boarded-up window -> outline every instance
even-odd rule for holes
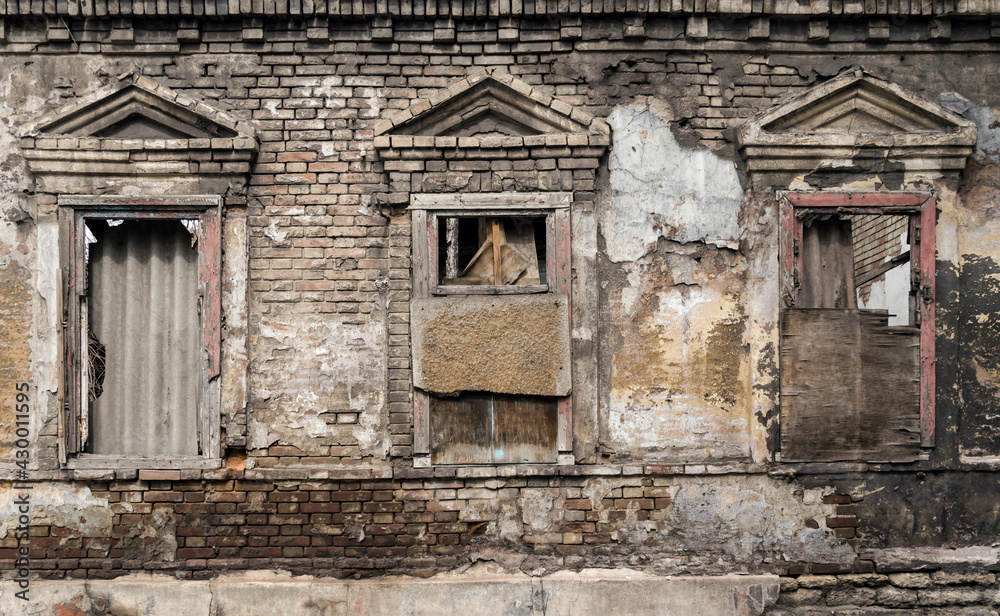
[[[933,444],[927,436],[933,409],[933,205],[926,196],[907,195],[906,205],[880,203],[878,195],[868,197],[842,196],[844,204],[837,204],[838,195],[793,195],[783,205],[784,229],[782,247],[784,309],[781,324],[781,460],[785,461],[915,461],[922,445]],[[910,263],[911,250],[922,257]]]
[[[552,463],[571,448],[569,265],[569,199],[567,194],[511,194],[442,195],[417,196],[413,205],[414,297],[410,305],[415,395],[415,454],[429,454],[432,464]]]
[[[221,264],[219,199],[213,197],[163,198],[81,197],[72,199],[60,212],[68,240],[64,255],[67,273],[66,332],[66,406],[63,424],[65,451],[76,456],[70,464],[106,467],[169,467],[175,464],[200,464],[207,458],[219,456],[218,389],[220,336],[219,269]]]
[[[836,461],[840,460],[903,461],[915,459],[920,443],[919,400],[919,328],[888,326],[888,315],[872,311],[844,309],[798,309],[785,311],[782,317],[781,345],[782,379],[782,459],[786,461]]]

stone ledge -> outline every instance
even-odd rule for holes
[[[350,581],[286,576],[275,571],[223,576],[209,581],[179,581],[165,575],[148,575],[110,580],[31,581],[28,602],[15,597],[17,582],[0,582],[0,611],[15,613],[107,613],[152,616],[235,614],[320,616],[337,615],[392,616],[427,612],[442,616],[465,616],[469,614],[522,614],[526,616],[583,616],[610,614],[685,616],[693,613],[708,616],[756,616],[775,603],[779,590],[779,578],[774,575],[734,575],[695,577],[655,577],[625,570],[590,570],[579,573],[562,573],[542,578],[519,575],[462,575],[428,579],[396,578],[374,581]]]

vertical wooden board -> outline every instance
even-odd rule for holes
[[[919,333],[915,327],[885,327],[887,316],[870,311],[839,309],[815,309],[811,310],[786,310],[782,316],[781,349],[781,444],[783,461],[836,461],[855,460],[879,462],[914,460],[919,450],[919,367],[916,350]]]
[[[853,450],[857,426],[853,390],[857,361],[856,353],[858,334],[834,320],[844,311],[828,310],[787,310],[782,315],[780,358],[781,376],[781,448],[783,461],[804,461],[836,459],[840,452]],[[830,330],[839,332],[840,344],[829,348]]]
[[[430,254],[428,215],[426,210],[412,210],[411,214],[412,218],[412,286],[414,297],[420,298],[429,296],[430,265],[432,261]]]
[[[557,428],[557,448],[559,452],[571,452],[573,448],[573,396],[567,396],[559,399],[557,411],[558,415]]]
[[[220,207],[206,211],[201,219],[199,257],[199,282],[203,292],[202,304],[203,302],[202,316],[204,332],[203,343],[208,357],[207,378],[216,378],[220,374],[221,344],[221,234]]]
[[[798,225],[794,217],[794,205],[786,198],[781,198],[780,203],[780,227],[779,250],[780,283],[781,301],[788,307],[795,305],[795,280],[796,264],[794,247]]]
[[[571,241],[570,214],[568,209],[557,209],[551,217],[553,227],[553,231],[550,236],[555,248],[553,258],[555,267],[551,269],[553,276],[549,281],[550,288],[559,293],[569,293],[571,289]]]
[[[80,324],[80,303],[84,292],[83,261],[80,244],[84,241],[83,219],[67,208],[60,208],[58,220],[60,229],[60,236],[68,239],[60,248],[60,253],[64,258],[65,270],[68,274],[67,287],[64,297],[67,327],[64,338],[64,360],[65,379],[63,384],[64,390],[64,430],[67,453],[77,453],[81,448],[78,426],[78,416],[80,408],[79,357],[78,340]]]
[[[555,463],[557,456],[558,399],[545,397],[495,394],[493,402],[493,460],[497,463]]]
[[[936,421],[935,402],[936,377],[935,364],[936,351],[935,308],[936,301],[935,282],[936,248],[936,200],[930,199],[925,205],[920,217],[921,230],[919,247],[920,293],[917,299],[920,313],[920,408],[921,444],[926,447],[935,446],[935,425]]]
[[[430,446],[431,460],[433,464],[488,464],[492,462],[491,439],[492,395],[488,393],[470,393],[453,398],[430,396]]]
[[[859,361],[862,372],[863,386],[858,388],[858,404],[860,411],[858,447],[860,451],[867,452],[870,460],[912,459],[919,446],[920,438],[919,409],[919,330],[911,327],[885,327],[881,318],[863,314],[861,322],[861,336]]]
[[[414,391],[413,399],[414,403],[413,411],[414,417],[414,433],[413,452],[416,454],[429,454],[430,433],[429,416],[430,396],[424,392],[420,391]]]

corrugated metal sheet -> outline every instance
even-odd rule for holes
[[[198,455],[197,419],[202,377],[201,331],[199,314],[198,253],[188,229],[179,220],[127,220],[115,226],[99,220],[88,224],[96,240],[89,249],[89,320],[92,333],[104,348],[106,364],[102,393],[90,403],[90,437],[88,452],[102,454],[143,455]]]

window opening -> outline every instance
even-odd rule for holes
[[[877,310],[887,312],[890,326],[916,325],[919,320],[916,301],[919,282],[910,269],[909,215],[858,215],[814,214],[804,211],[801,216],[802,232],[800,249],[801,263],[796,308],[829,308]]]
[[[857,215],[851,217],[854,229],[854,248],[855,280],[858,308],[887,310],[889,314],[889,326],[917,325],[920,321],[917,301],[919,281],[911,267],[909,216],[901,215]]]
[[[906,462],[918,458],[921,448],[934,445],[934,300],[935,208],[933,199],[925,195],[900,193],[786,193],[782,206],[782,293],[784,301],[781,322],[781,456],[787,461],[826,461],[851,460]]]
[[[546,285],[546,216],[438,216],[438,229],[439,285],[514,286]],[[495,272],[495,262],[500,262],[499,277]]]
[[[200,305],[198,254],[186,221],[175,219],[118,220],[92,219],[86,221],[86,289],[81,312],[88,356],[82,367],[89,409],[85,439],[87,453],[134,455],[199,455],[198,410],[202,376]]]

